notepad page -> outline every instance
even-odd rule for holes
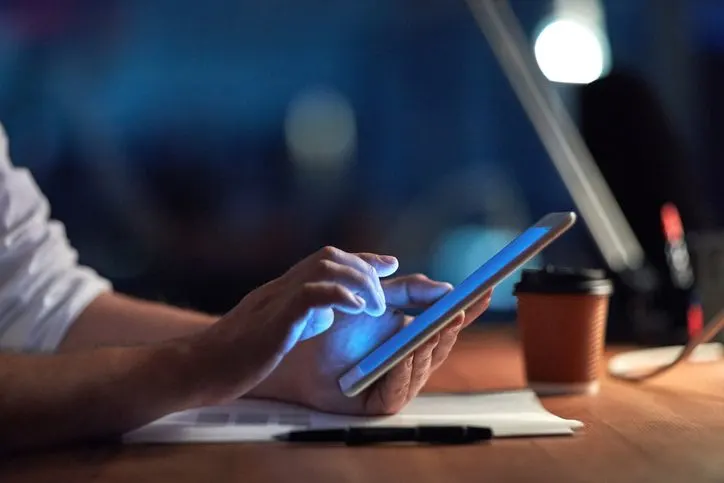
[[[556,435],[568,435],[583,426],[580,422],[563,419],[546,410],[531,390],[464,395],[423,395],[416,398],[397,415],[382,417],[353,417],[316,412],[297,406],[261,400],[240,400],[228,405],[201,408],[172,414],[126,435],[125,440],[130,443],[151,442],[167,443],[195,442],[272,441],[274,436],[291,430],[361,426],[471,425],[490,427],[496,437]]]

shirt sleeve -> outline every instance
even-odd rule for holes
[[[51,352],[56,350],[68,329],[84,309],[101,293],[111,290],[111,284],[91,269],[79,265],[77,252],[71,247],[62,224],[50,219],[49,204],[27,169],[14,167],[9,158],[7,140],[4,131],[0,125],[0,351]]]

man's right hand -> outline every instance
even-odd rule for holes
[[[149,343],[132,343],[134,336],[115,338],[127,342],[118,346],[70,350],[57,356],[0,354],[0,452],[122,434],[170,413],[204,405],[228,402],[246,393],[266,377],[298,342],[313,337],[329,328],[334,320],[334,313],[381,315],[387,308],[378,277],[390,275],[397,269],[397,261],[370,254],[354,255],[330,247],[306,258],[280,277],[252,292],[220,320],[189,315],[203,322],[181,324],[194,331],[155,344],[163,325],[148,323]],[[125,298],[104,297],[87,310],[83,326],[87,328],[108,320],[116,322],[104,325],[121,335],[125,321],[136,329],[164,314],[171,321],[183,319],[183,311],[134,303]],[[105,343],[111,342],[114,337],[104,337]],[[86,346],[93,341],[85,337]],[[77,343],[85,338],[75,337]]]
[[[298,263],[283,275],[248,294],[238,305],[211,327],[190,341],[191,354],[201,363],[208,375],[205,402],[218,403],[238,398],[266,378],[297,343],[315,336],[327,330],[334,321],[334,310],[349,314],[365,313],[377,317],[385,312],[386,304],[379,278],[391,275],[397,270],[398,264],[395,258],[366,253],[352,254],[330,247],[326,247]]]

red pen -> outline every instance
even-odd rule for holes
[[[697,337],[703,329],[703,310],[694,289],[694,275],[686,242],[683,224],[678,210],[673,203],[665,203],[661,210],[661,219],[665,240],[665,249],[673,281],[677,288],[688,292],[690,298],[687,313],[687,325],[689,338]]]

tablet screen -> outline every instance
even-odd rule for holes
[[[358,365],[363,373],[368,374],[397,353],[406,343],[420,334],[431,324],[433,324],[446,314],[450,309],[463,302],[489,280],[503,270],[520,255],[531,248],[549,233],[550,227],[533,226],[525,231],[462,282],[452,291],[439,300],[418,316],[408,325],[403,328],[365,357]]]

